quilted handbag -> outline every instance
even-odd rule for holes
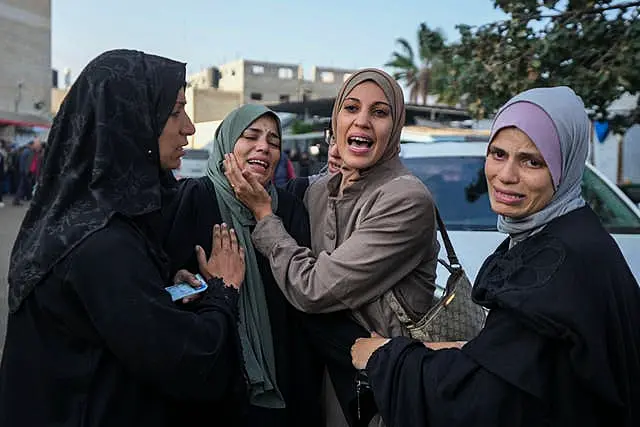
[[[444,223],[441,218],[439,212],[436,207],[436,217],[441,236],[446,249],[448,262],[438,258],[438,262],[448,270],[449,274],[444,294],[432,308],[416,322],[411,319],[393,291],[387,294],[389,304],[403,324],[408,330],[412,338],[423,341],[434,342],[457,341],[467,341],[475,337],[483,327],[486,317],[486,312],[483,307],[473,302],[471,298],[472,285],[458,260]]]

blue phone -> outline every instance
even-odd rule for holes
[[[174,302],[186,297],[200,293],[206,290],[208,286],[203,278],[198,274],[195,276],[200,282],[200,286],[194,287],[187,283],[179,283],[165,288],[166,291],[170,293],[171,297]]]

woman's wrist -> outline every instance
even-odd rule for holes
[[[268,216],[273,214],[273,212],[270,206],[259,209],[257,209],[254,213],[254,215],[257,221],[259,221]]]

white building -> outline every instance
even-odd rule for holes
[[[314,66],[311,71],[311,80],[305,80],[303,66],[296,64],[256,61],[244,59],[240,59],[217,67],[211,67],[201,71],[189,77],[188,81],[191,86],[215,88],[223,92],[231,92],[240,94],[242,103],[252,103],[273,104],[335,97],[341,85],[354,71],[344,69]]]

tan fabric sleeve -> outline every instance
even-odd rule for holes
[[[265,218],[257,224],[252,236],[256,248],[269,259],[276,280],[289,302],[302,311],[313,313],[337,311],[345,308],[356,309],[380,297],[414,269],[432,252],[435,222],[433,201],[423,185],[416,180],[408,179],[398,179],[369,196],[374,198],[353,233],[332,254],[322,251],[316,259],[309,249],[301,247],[287,234],[279,219],[273,216]]]

